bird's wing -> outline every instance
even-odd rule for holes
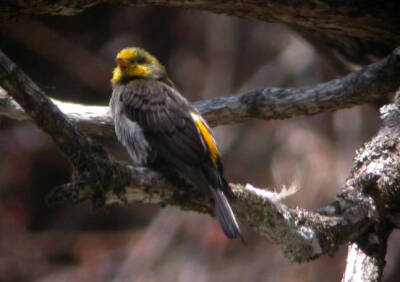
[[[150,144],[155,150],[158,155],[170,162],[174,162],[180,164],[199,165],[209,160],[216,169],[219,162],[217,146],[207,125],[198,112],[179,94],[177,90],[160,81],[150,80],[134,80],[128,84],[120,97],[126,116],[139,124]]]

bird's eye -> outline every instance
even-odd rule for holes
[[[137,63],[140,64],[144,64],[146,61],[147,60],[143,57],[138,57],[137,59]]]

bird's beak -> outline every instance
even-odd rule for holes
[[[120,67],[125,68],[123,67],[127,67],[131,64],[130,63],[128,60],[121,58],[117,58],[117,65]]]

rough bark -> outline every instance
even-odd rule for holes
[[[391,231],[391,228],[387,226],[383,222],[383,224],[375,226],[366,233],[359,237],[356,242],[349,244],[348,253],[345,272],[343,276],[342,282],[377,282],[382,280],[383,271],[385,264],[385,258],[387,246],[387,238]]]
[[[286,24],[294,27],[299,30],[305,30],[308,38],[312,33],[313,40],[323,42],[323,45],[347,58],[351,62],[362,64],[369,62],[375,57],[383,57],[400,44],[400,21],[398,16],[400,12],[400,2],[392,0],[382,2],[354,0],[348,1],[315,0],[309,1],[279,0],[257,1],[248,0],[240,1],[214,1],[150,0],[90,0],[52,1],[48,0],[30,1],[19,1],[8,0],[0,2],[0,22],[24,15],[41,15],[45,14],[60,15],[73,15],[95,5],[106,3],[115,3],[138,6],[163,6],[180,8],[205,10],[217,13],[221,13],[239,17]]]

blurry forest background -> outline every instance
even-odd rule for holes
[[[89,203],[55,209],[47,208],[44,203],[45,194],[53,187],[68,182],[72,168],[47,136],[32,123],[14,121],[0,116],[0,281],[192,281],[340,281],[345,266],[346,246],[342,247],[333,258],[325,256],[312,262],[299,265],[289,263],[278,248],[243,226],[246,245],[225,238],[216,221],[209,216],[151,205],[133,205],[129,207],[108,207],[94,213]],[[165,64],[170,76],[182,93],[192,101],[233,94],[260,87],[295,87],[313,84],[335,78],[336,74],[326,61],[307,43],[283,25],[246,20],[203,12],[156,8],[140,8],[105,5],[89,9],[74,17],[46,16],[19,19],[0,26],[0,48],[43,88],[47,94],[60,100],[91,104],[107,105],[111,94],[109,82],[116,54],[122,47],[139,46],[151,52]],[[254,121],[236,125],[215,128],[215,135],[222,153],[227,178],[231,182],[250,183],[258,187],[298,186],[301,190],[287,201],[288,205],[314,209],[331,202],[348,175],[355,150],[375,133],[379,127],[378,106],[370,105],[315,116],[279,121]],[[397,230],[389,240],[385,281],[399,281],[400,236]],[[127,154],[114,138],[102,138],[101,141],[114,158],[129,161]]]

